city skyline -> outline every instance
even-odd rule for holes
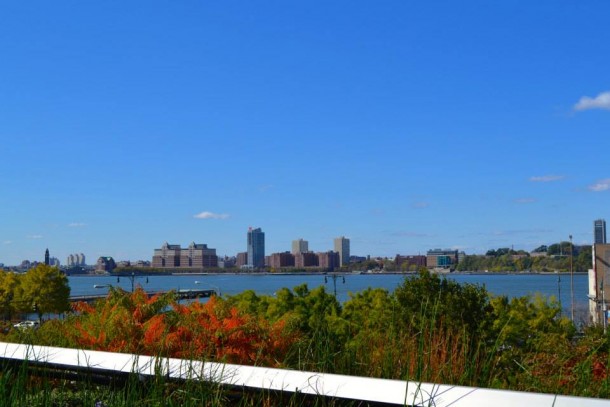
[[[606,2],[568,3],[418,3],[310,2],[299,4],[148,4],[144,11],[140,5],[110,0],[102,4],[64,4],[36,1],[0,5],[5,22],[0,28],[4,64],[0,64],[0,137],[3,141],[0,166],[0,263],[15,265],[26,259],[40,261],[46,247],[61,260],[73,253],[85,253],[88,258],[147,259],[160,242],[207,242],[223,256],[244,252],[244,229],[257,224],[266,232],[266,253],[290,251],[290,242],[302,235],[313,252],[331,250],[334,237],[349,236],[351,254],[387,257],[423,253],[433,248],[455,249],[479,255],[499,246],[528,250],[573,236],[574,244],[592,244],[592,220],[610,217],[610,172],[598,154],[610,148],[610,85],[607,78],[609,32],[604,28],[610,7]]]

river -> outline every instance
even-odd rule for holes
[[[135,276],[134,285],[140,285],[147,291],[155,291],[177,289],[214,289],[224,296],[237,294],[247,290],[252,290],[261,295],[272,295],[279,289],[285,287],[290,288],[305,283],[312,289],[324,284],[328,292],[334,292],[336,282],[337,297],[342,303],[349,298],[349,293],[359,292],[369,287],[386,289],[392,292],[406,277],[411,279],[412,275],[392,274],[352,274],[338,275],[334,282],[331,275],[299,274],[207,274],[205,275],[166,275],[143,277]],[[477,274],[453,273],[446,276],[460,283],[482,284],[492,294],[513,297],[538,294],[560,296],[564,312],[569,312],[571,303],[571,286],[569,274],[507,274],[485,273]],[[131,290],[131,278],[122,276],[117,283],[117,277],[105,276],[69,276],[69,282],[72,296],[99,294],[107,293],[108,287],[94,288],[94,285],[103,286],[118,286],[128,291]],[[575,273],[573,277],[575,306],[579,314],[587,310],[587,273]]]

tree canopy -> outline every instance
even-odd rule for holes
[[[36,312],[40,319],[44,313],[62,313],[68,311],[70,307],[69,301],[70,289],[67,277],[57,268],[42,264],[40,264],[21,275],[15,275],[11,276],[3,275],[1,286],[11,291],[4,291],[4,294],[0,293],[0,304],[4,298],[10,298],[10,306],[9,310],[24,312]]]

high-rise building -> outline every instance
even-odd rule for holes
[[[606,244],[606,223],[604,219],[599,219],[594,221],[594,244]]]
[[[66,265],[70,267],[79,266],[85,266],[85,255],[81,253],[77,253],[79,254],[70,254],[67,258]]]
[[[50,265],[50,256],[48,248],[47,248],[45,252],[45,257],[44,264],[46,265]]]
[[[261,268],[265,266],[265,236],[263,231],[259,228],[253,229],[250,227],[247,234],[247,251],[248,255],[247,259],[249,267],[254,268]]]
[[[305,253],[309,251],[308,246],[308,241],[304,240],[301,238],[297,239],[299,240],[293,240],[292,243],[292,248],[291,253],[294,254]]]
[[[340,266],[348,265],[350,261],[350,240],[342,236],[334,239],[334,251],[339,253]]]

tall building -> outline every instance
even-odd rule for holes
[[[294,254],[305,253],[309,251],[308,246],[308,241],[304,240],[301,238],[297,239],[299,240],[293,240],[292,243],[292,248],[291,253]]]
[[[259,228],[253,229],[250,227],[247,234],[247,251],[248,255],[247,262],[248,266],[252,268],[261,268],[265,266],[265,236],[263,231]]]
[[[66,265],[70,267],[77,266],[85,266],[85,255],[81,253],[77,254],[70,254],[67,258]]]
[[[594,244],[606,244],[606,223],[604,219],[599,219],[594,221]]]
[[[334,239],[334,251],[339,253],[340,266],[348,265],[350,261],[350,240],[342,236]]]
[[[45,257],[44,264],[46,265],[50,265],[50,256],[48,248],[47,248],[45,252]]]

